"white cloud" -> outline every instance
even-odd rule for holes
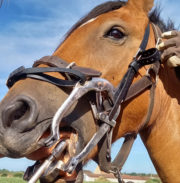
[[[13,23],[8,26],[7,30],[2,32],[0,36],[0,73],[5,71],[9,72],[13,69],[20,65],[26,65],[30,66],[33,62],[35,60],[43,56],[52,54],[55,49],[59,44],[60,40],[75,21],[75,20],[71,19],[70,21],[64,20],[60,22],[58,18],[51,20],[53,19],[48,19],[44,21],[36,22],[30,22],[26,21]]]
[[[10,37],[11,41],[9,42],[9,36],[3,37],[0,36],[0,42],[2,43],[0,46],[1,53],[0,54],[0,61],[1,59],[0,66],[0,71],[1,73],[6,72],[10,72],[10,71],[18,66],[23,65],[30,66],[33,61],[44,55],[51,54],[52,54],[56,44],[57,37],[47,38],[34,38],[30,37],[24,38],[26,37],[21,38],[15,37]]]

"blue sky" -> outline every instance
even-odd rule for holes
[[[64,35],[72,25],[95,6],[106,1],[104,0],[60,0],[45,0],[47,1],[39,0],[4,0],[3,6],[0,10],[0,99],[2,99],[8,90],[5,85],[5,83],[9,73],[16,68],[22,65],[31,66],[34,60],[38,59],[45,55],[51,55]],[[137,172],[154,173],[155,170],[139,137],[138,138],[134,145],[131,153],[123,169],[123,172]],[[180,5],[180,1],[176,0],[163,0],[157,2],[160,2],[162,6],[162,16],[165,21],[170,17],[174,21],[176,26],[180,26],[180,19],[179,21],[180,14],[179,9]],[[6,158],[0,159],[0,169],[4,168],[12,170],[25,170],[27,166],[32,164],[32,162],[26,159],[14,160]],[[94,170],[96,166],[92,161],[86,167],[86,169]],[[120,143],[118,145],[114,145],[113,150],[113,154],[118,151],[117,147]]]

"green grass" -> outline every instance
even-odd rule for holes
[[[161,183],[160,179],[152,179],[147,181],[145,182],[147,183]]]
[[[0,177],[0,183],[28,183],[22,179],[23,178],[15,177]],[[103,180],[99,179],[94,182],[96,183],[111,183],[109,181],[105,180]],[[150,180],[145,183],[160,183],[160,181],[156,179],[152,179],[154,180]],[[91,182],[83,182],[86,183],[93,183]],[[39,181],[37,182],[39,183]]]
[[[6,177],[0,177],[0,183],[28,183],[21,178],[15,177],[8,177],[10,178]]]
[[[0,177],[0,183],[27,183],[27,181],[25,181],[21,178],[17,177]],[[37,182],[39,183],[39,181]]]
[[[87,181],[83,181],[83,183],[107,183],[107,181],[105,182],[104,181],[94,181],[94,182],[87,182]],[[108,183],[111,183],[111,182],[108,182]],[[112,182],[113,183],[113,182]]]

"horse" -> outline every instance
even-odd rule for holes
[[[127,70],[142,41],[147,26],[149,23],[149,38],[147,44],[147,49],[155,47],[156,42],[153,27],[149,22],[160,25],[163,32],[162,25],[153,12],[148,18],[149,11],[153,8],[153,0],[129,0],[128,2],[114,1],[103,4],[97,7],[71,29],[64,40],[58,47],[52,55],[62,59],[69,63],[74,62],[78,66],[90,68],[102,72],[101,77],[107,80],[116,88]],[[156,87],[155,92],[153,108],[147,124],[145,123],[151,99],[149,98],[150,90],[143,91],[122,104],[120,113],[117,117],[116,124],[113,131],[112,138],[112,142],[129,134],[135,134],[139,133],[153,163],[162,181],[169,183],[176,183],[180,182],[179,172],[180,168],[180,162],[178,154],[180,147],[178,144],[180,137],[180,124],[179,126],[180,115],[178,112],[180,109],[180,90],[179,81],[175,71],[169,68],[165,64],[160,66],[158,77],[154,78]],[[13,83],[8,92],[1,102],[0,107],[0,153],[2,157],[7,157],[16,158],[25,157],[34,160],[38,160],[37,166],[41,165],[51,154],[56,144],[49,147],[44,145],[51,132],[51,123],[55,114],[71,92],[71,89],[64,87],[59,87],[51,83],[32,78],[22,78]],[[98,130],[98,124],[93,115],[89,101],[94,99],[94,95],[91,92],[84,96],[72,106],[71,110],[67,111],[58,129],[60,132],[60,139],[66,140],[66,147],[59,159],[63,162],[68,162],[71,157],[80,152],[89,142]],[[97,144],[93,149],[71,174],[61,170],[55,178],[50,180],[41,177],[41,182],[58,182],[59,180],[81,182],[82,180],[82,167],[89,159],[93,159],[98,163],[99,146]],[[143,66],[137,73],[133,81],[133,83],[142,78],[149,70],[149,66]],[[55,72],[48,73],[46,75],[58,79],[64,79],[66,74],[62,74]],[[46,68],[54,64],[40,61],[34,65],[38,68]],[[28,176],[32,173],[31,168],[25,173]],[[91,71],[97,76],[98,72]]]

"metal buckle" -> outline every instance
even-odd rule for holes
[[[98,113],[98,116],[99,120],[103,121],[104,122],[113,127],[115,127],[116,123],[116,121],[112,119],[110,122],[109,118],[109,114],[108,116],[106,112],[100,112],[102,113]]]
[[[154,73],[155,77],[154,79],[150,72],[152,71],[153,73],[154,71],[152,67],[149,68],[148,68],[146,72],[146,76],[149,77],[149,78],[156,87],[157,84],[159,79],[159,75],[158,75]]]
[[[72,67],[76,65],[75,62],[71,62],[66,68],[69,69],[73,68]],[[65,72],[65,76],[66,76],[68,80],[72,80],[70,76],[66,73]]]
[[[94,117],[96,120],[100,120],[106,123],[112,127],[114,128],[116,124],[116,120],[119,115],[120,111],[120,105],[112,120],[110,122],[109,118],[109,114],[106,112],[108,111],[98,112],[96,105],[92,103],[90,103],[91,105],[92,110]]]
[[[162,38],[158,37],[155,47],[158,49],[158,45],[162,42]]]

